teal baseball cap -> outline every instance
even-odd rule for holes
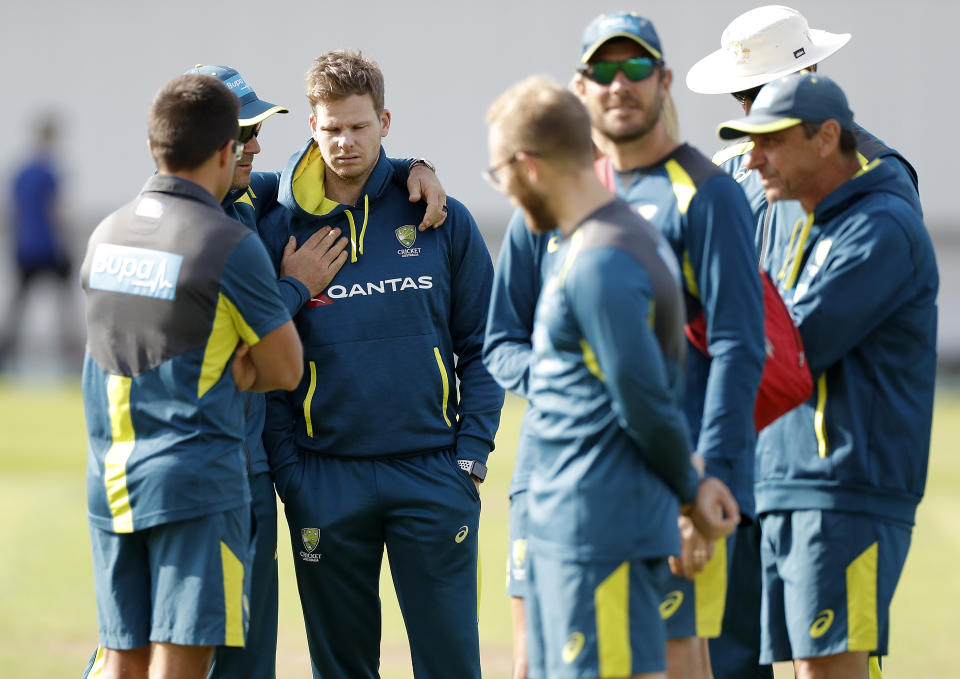
[[[820,123],[832,119],[837,121],[842,129],[853,130],[854,115],[841,88],[832,80],[825,76],[805,71],[783,77],[766,85],[761,89],[753,103],[750,112],[746,117],[725,122],[718,126],[717,131],[720,139],[731,140],[748,135],[767,134],[783,130],[804,122]]]
[[[585,29],[583,34],[580,58],[581,63],[586,64],[603,44],[614,38],[625,38],[636,42],[656,59],[662,59],[662,49],[659,37],[652,23],[647,19],[636,13],[625,11],[600,15],[592,20]]]
[[[289,113],[288,108],[270,103],[260,99],[240,74],[233,68],[221,65],[207,65],[199,64],[185,73],[196,73],[213,76],[220,80],[239,98],[241,106],[238,121],[241,128],[255,125],[276,113]]]

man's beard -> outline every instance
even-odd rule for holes
[[[632,142],[642,138],[649,134],[656,126],[660,120],[663,108],[663,100],[658,97],[654,104],[654,108],[650,109],[642,109],[643,113],[643,117],[639,123],[634,127],[626,130],[610,130],[603,123],[601,118],[600,123],[597,127],[599,132],[613,143],[618,144]]]
[[[516,197],[524,213],[528,228],[533,232],[539,234],[549,233],[557,229],[557,220],[553,211],[547,203],[545,199],[538,195],[528,187],[519,188]]]

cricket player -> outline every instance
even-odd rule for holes
[[[687,423],[681,408],[684,310],[678,282],[679,268],[664,237],[622,200],[612,197],[594,173],[589,114],[574,93],[537,77],[512,86],[494,102],[488,111],[490,167],[485,176],[523,210],[529,228],[537,234],[557,232],[556,258],[536,308],[528,392],[536,414],[529,424],[534,444],[529,506],[530,581],[527,594],[528,677],[664,677],[666,632],[659,608],[669,555],[680,549],[676,521],[680,502],[684,502],[700,530],[711,540],[733,530],[740,517],[727,486],[713,477],[701,482],[691,462]]]
[[[732,95],[747,115],[761,87],[776,79],[805,69],[815,73],[820,63],[843,48],[851,38],[850,33],[837,33],[810,27],[806,17],[795,9],[780,5],[769,5],[751,9],[732,20],[721,35],[721,48],[702,58],[687,73],[686,84],[695,93]],[[759,525],[746,523],[737,533],[721,637],[710,640],[710,653],[715,679],[773,679],[772,667],[758,666],[760,631],[760,604]],[[754,144],[748,140],[739,140],[715,154],[713,160],[740,184],[748,198],[756,227],[755,244],[759,261],[769,268],[774,261],[782,261],[795,224],[807,217],[799,202],[783,199],[769,206],[758,173],[745,167]],[[853,132],[857,140],[857,155],[863,167],[876,158],[884,158],[907,181],[918,187],[917,173],[906,158],[855,122]],[[909,199],[920,216],[922,211],[918,196]]]
[[[82,381],[89,440],[87,486],[102,661],[101,677],[206,676],[215,646],[242,646],[245,641],[253,535],[242,431],[244,390],[292,389],[302,375],[301,346],[260,242],[250,231],[224,215],[219,203],[230,188],[244,146],[237,141],[239,101],[219,80],[205,75],[184,75],[168,83],[155,97],[148,119],[149,148],[159,169],[136,200],[104,219],[91,236],[81,274],[87,301],[88,344]]]
[[[817,390],[810,400],[767,427],[758,438],[756,498],[761,525],[762,605],[760,662],[792,660],[798,678],[868,677],[868,657],[886,654],[890,602],[907,553],[916,507],[923,494],[927,469],[935,374],[938,272],[929,236],[915,206],[915,189],[892,158],[876,159],[863,168],[857,150],[854,116],[841,89],[830,79],[812,72],[781,77],[761,89],[746,117],[719,126],[724,140],[748,134],[754,144],[745,167],[759,176],[767,202],[797,200],[807,216],[792,230],[786,249],[771,253],[770,271],[777,274],[779,288],[797,323]]]
[[[445,228],[419,232],[420,209],[411,204],[380,144],[390,129],[390,111],[384,107],[383,74],[373,61],[355,52],[341,50],[320,55],[306,78],[312,137],[292,158],[280,179],[279,204],[260,220],[260,231],[277,267],[291,235],[301,242],[328,224],[349,235],[348,260],[324,293],[306,301],[294,318],[307,349],[305,378],[294,393],[270,395],[264,435],[277,490],[285,504],[314,675],[326,677],[377,677],[380,635],[379,573],[385,545],[410,640],[415,677],[480,677],[477,619],[477,533],[480,507],[479,488],[498,422],[504,394],[482,366],[480,355],[492,272],[491,259],[472,217],[461,204],[448,198]]]

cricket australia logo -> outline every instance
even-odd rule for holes
[[[404,225],[399,227],[395,230],[395,234],[403,249],[400,249],[396,252],[402,257],[419,256],[421,248],[412,248],[416,240],[417,234],[417,228],[413,225]]]
[[[301,538],[305,551],[300,551],[300,556],[303,561],[316,563],[322,558],[322,554],[314,553],[319,543],[319,538],[320,532],[317,527],[301,528]]]

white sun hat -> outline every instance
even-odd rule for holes
[[[753,9],[735,18],[724,31],[721,37],[721,48],[700,60],[686,74],[686,84],[691,91],[707,94],[733,93],[759,86],[818,63],[844,46],[852,38],[850,33],[837,34],[810,28],[806,19],[796,10],[785,6],[770,5]]]

